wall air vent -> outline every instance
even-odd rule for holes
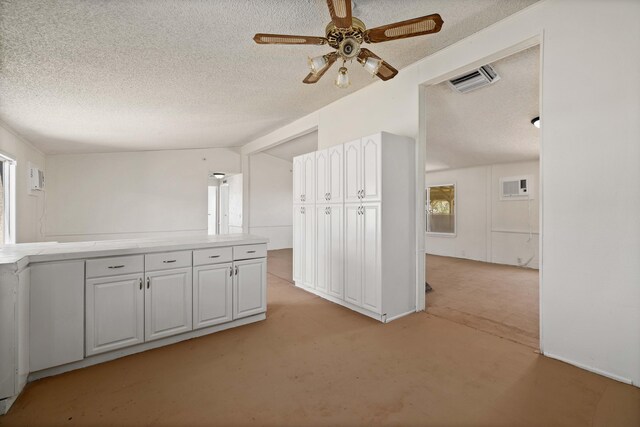
[[[485,65],[481,67],[465,74],[454,78],[448,81],[449,84],[452,88],[460,93],[467,93],[480,88],[491,84],[500,79],[500,77],[490,65]]]

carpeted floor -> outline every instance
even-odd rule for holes
[[[156,425],[179,426],[189,425],[354,426],[358,425],[611,426],[640,426],[640,390],[539,355],[529,347],[426,313],[416,313],[385,325],[295,288],[292,284],[272,274],[268,275],[268,320],[31,383],[0,423],[4,426],[75,425]]]
[[[450,320],[538,349],[539,345],[539,277],[538,270],[446,257],[427,255],[426,262],[426,273],[427,281],[435,290],[427,294],[427,312],[440,317]]]

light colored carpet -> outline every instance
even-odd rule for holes
[[[427,281],[435,290],[427,294],[427,312],[440,317],[450,320],[538,349],[539,345],[539,275],[537,270],[481,262],[455,258],[427,255],[426,262],[426,273]]]
[[[416,425],[553,426],[640,426],[640,390],[536,354],[531,348],[427,313],[416,313],[385,325],[295,288],[291,283],[268,274],[268,316],[266,321],[210,335],[28,384],[8,415],[0,418],[0,426],[104,425],[229,426],[237,425],[304,426]]]

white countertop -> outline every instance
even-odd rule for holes
[[[227,246],[268,243],[268,239],[248,234],[229,234],[221,235],[183,236],[171,237],[75,242],[64,243],[52,242],[30,243],[7,245],[0,248],[0,265],[16,264],[19,269],[31,262],[39,262],[135,254],[155,252],[163,252],[177,250],[185,250]]]

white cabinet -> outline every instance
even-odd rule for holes
[[[316,155],[315,202],[318,204],[331,203],[342,203],[344,198],[343,179],[344,172],[343,155],[343,146],[339,145],[317,152]]]
[[[293,253],[294,271],[294,280],[304,286],[310,288],[314,288],[315,264],[315,246],[314,231],[315,233],[314,208],[313,204],[304,206],[295,206],[293,211],[294,229],[294,249]]]
[[[315,290],[340,298],[343,296],[343,285],[344,281],[343,272],[343,206],[337,205],[322,205],[316,207],[316,269]]]
[[[238,261],[234,262],[233,299],[233,319],[238,319],[265,312],[266,308],[266,258],[258,258],[256,259]]]
[[[171,270],[148,272],[146,276],[145,307],[145,341],[148,341],[186,332],[192,330],[192,267],[185,267]]]
[[[29,295],[30,314],[29,319],[30,363],[30,371],[37,371],[51,367],[61,365],[83,359],[84,355],[84,328],[85,304],[84,297],[85,261],[67,261],[35,264],[31,266],[31,287]]]
[[[302,212],[294,209],[294,280],[297,285],[326,298],[384,322],[412,312],[416,307],[415,194],[415,142],[411,139],[382,132],[321,151],[316,153],[316,192],[314,214],[316,222],[310,224]],[[308,283],[307,270],[315,267],[315,280],[312,286]],[[316,225],[312,241],[308,239],[311,224]]]
[[[144,342],[144,307],[145,293],[143,283],[143,275],[141,273],[86,280],[85,290],[86,304],[86,352],[87,356],[117,349]]]
[[[233,276],[233,267],[232,263],[222,263],[224,264],[204,265],[193,268],[193,328],[196,329],[227,322],[233,320],[232,308]]]
[[[315,178],[316,170],[315,165],[316,157],[316,152],[295,157],[293,161],[293,171],[294,181],[293,185],[294,191],[294,195],[293,199],[294,203],[313,204],[315,200]]]

